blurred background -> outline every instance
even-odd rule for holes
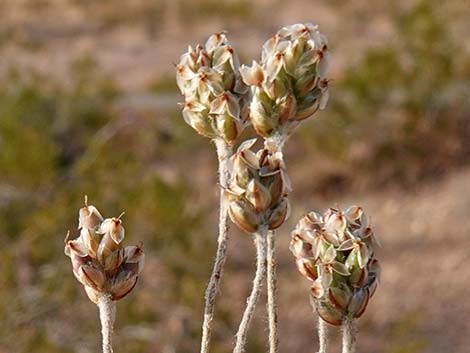
[[[316,352],[316,320],[307,301],[309,284],[296,270],[288,246],[291,228],[306,211],[337,205],[344,208],[354,203],[364,206],[383,245],[378,254],[383,266],[382,283],[360,322],[359,353],[468,353],[470,325],[470,127],[470,7],[462,0],[433,1],[245,0],[0,0],[0,353],[88,353],[100,351],[98,312],[72,275],[70,262],[63,252],[63,239],[68,228],[74,231],[85,193],[105,216],[115,216],[125,210],[126,244],[144,241],[147,258],[146,268],[134,292],[117,304],[116,352],[149,353],[198,352],[204,292],[215,252],[217,211],[216,160],[213,146],[184,123],[177,102],[182,100],[174,81],[174,64],[189,44],[203,43],[211,33],[226,29],[243,63],[259,58],[260,45],[284,24],[305,21],[317,23],[329,39],[332,53],[331,98],[328,108],[298,127],[288,144],[285,159],[293,184],[291,219],[278,231],[280,336],[282,352]],[[213,353],[230,352],[254,271],[254,247],[250,238],[232,227],[226,271],[217,309]],[[262,297],[250,336],[248,353],[266,352],[266,313]]]

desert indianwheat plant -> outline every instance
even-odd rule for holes
[[[312,305],[316,310],[321,319],[319,323],[320,352],[326,352],[327,342],[326,326],[323,321],[333,325],[341,325],[343,332],[343,353],[355,352],[355,319],[360,317],[364,312],[370,299],[375,292],[380,274],[380,265],[374,255],[373,246],[377,241],[369,224],[368,218],[360,207],[353,206],[344,211],[331,208],[327,210],[323,216],[313,211],[304,216],[299,222],[292,233],[291,250],[296,259],[296,264],[300,273],[313,282],[310,292]]]
[[[65,240],[65,254],[71,258],[73,273],[78,281],[83,285],[90,300],[98,306],[102,328],[102,337],[103,353],[112,353],[112,335],[116,312],[115,302],[125,296],[135,287],[139,275],[143,268],[145,259],[142,242],[136,246],[123,247],[121,243],[124,239],[125,233],[121,217],[104,219],[96,207],[88,204],[87,196],[85,199],[85,206],[79,210],[79,226],[80,236],[74,240],[68,240],[69,232]]]
[[[200,352],[209,353],[214,319],[215,306],[227,254],[228,217],[242,230],[252,236],[256,249],[256,269],[251,292],[235,336],[234,353],[244,353],[251,322],[259,297],[266,281],[269,353],[278,353],[278,329],[277,325],[275,240],[278,229],[289,218],[290,204],[288,196],[291,188],[283,153],[284,145],[299,123],[327,106],[329,94],[327,74],[330,54],[326,37],[318,31],[318,26],[308,23],[283,27],[262,46],[260,62],[254,61],[251,66],[240,65],[237,55],[224,32],[213,34],[203,46],[189,47],[176,66],[176,82],[185,99],[182,112],[185,122],[200,134],[211,139],[215,143],[219,164],[219,185],[220,189],[218,245],[214,265],[205,294],[205,304]],[[362,315],[377,286],[381,268],[374,254],[375,238],[366,215],[360,207],[353,206],[344,211],[336,208],[329,208],[324,215],[312,211],[301,219],[292,233],[291,250],[300,273],[313,282],[310,291],[311,302],[319,317],[319,353],[327,353],[327,325],[343,326],[343,353],[354,353],[356,337],[355,320]],[[120,245],[125,235],[120,217],[104,220],[95,207],[87,204],[87,199],[79,217],[80,236],[75,240],[66,242],[66,254],[71,257],[74,275],[83,284],[90,299],[99,306],[103,330],[103,352],[112,352],[111,335],[115,309],[114,301],[121,298],[131,291],[143,266],[143,245],[124,248]],[[241,132],[250,125],[263,141],[262,147],[257,147],[258,137],[240,141]]]

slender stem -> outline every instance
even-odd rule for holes
[[[327,353],[328,347],[328,330],[327,323],[320,317],[318,317],[318,329],[319,345],[319,349],[318,353]]]
[[[220,287],[220,283],[223,273],[223,269],[226,257],[228,233],[227,203],[224,197],[222,190],[220,194],[219,217],[219,223],[218,246],[214,265],[205,294],[205,303],[204,316],[202,328],[201,353],[209,353],[212,328],[212,323],[214,315],[215,305],[215,301]],[[221,187],[226,187],[229,181],[229,173],[228,160],[232,153],[232,149],[220,138],[215,140],[219,165],[219,183]]]
[[[256,253],[257,255],[256,272],[251,293],[247,300],[247,304],[236,335],[236,344],[233,353],[241,353],[245,352],[245,348],[248,331],[260,293],[266,270],[266,244],[267,226],[260,226],[255,234]]]
[[[233,153],[232,148],[224,140],[220,139],[216,139],[214,140],[216,147],[217,155],[219,163],[219,182],[222,187],[227,187],[230,179],[230,172],[228,166],[229,162],[229,158],[231,157]]]
[[[99,313],[102,329],[102,345],[103,353],[113,353],[112,342],[113,327],[115,319],[116,311],[116,305],[109,295],[104,295],[98,300]]]
[[[267,305],[269,329],[269,353],[278,353],[278,346],[279,342],[278,337],[278,320],[276,299],[277,279],[276,269],[277,265],[275,259],[275,231],[269,231],[267,237]]]
[[[356,326],[354,320],[350,318],[346,317],[343,320],[342,327],[342,331],[343,335],[342,344],[343,346],[342,353],[355,353],[356,351]]]
[[[277,276],[276,271],[277,265],[275,259],[275,231],[269,231],[267,235],[267,306],[268,316],[269,338],[269,353],[278,353],[278,347],[279,343],[278,334],[278,322],[276,298]],[[271,136],[266,138],[264,142],[265,147],[274,152],[277,151],[281,153],[288,138],[288,128],[287,124]]]

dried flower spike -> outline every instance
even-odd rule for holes
[[[270,230],[276,229],[281,226],[288,216],[289,212],[289,203],[287,195],[290,190],[290,182],[285,170],[282,153],[278,152],[273,153],[267,149],[262,149],[255,153],[249,149],[255,144],[256,138],[242,143],[232,158],[232,170],[231,181],[226,191],[226,195],[229,200],[229,213],[231,220],[247,233],[255,233],[260,226],[266,226]]]
[[[68,240],[69,232],[66,238],[65,254],[70,257],[74,276],[83,286],[90,300],[99,306],[103,327],[103,352],[112,352],[111,340],[112,326],[114,321],[115,305],[114,301],[121,299],[129,293],[135,286],[139,275],[143,268],[145,259],[142,242],[136,246],[123,247],[122,243],[125,233],[121,217],[104,219],[96,207],[89,205],[85,196],[85,206],[79,210],[79,236],[73,240]]]
[[[239,62],[236,54],[227,39],[225,33],[217,33],[210,36],[204,47],[198,45],[194,50],[190,45],[187,52],[182,55],[176,69],[176,76],[177,84],[181,92],[185,97],[183,116],[186,123],[194,128],[199,134],[213,139],[220,138],[228,144],[233,145],[244,128],[248,117],[247,93],[248,89],[241,79],[239,72]]]
[[[360,207],[353,206],[344,211],[331,208],[323,215],[315,212],[310,212],[301,219],[292,233],[290,248],[296,259],[296,264],[299,272],[312,282],[311,293],[311,300],[312,304],[321,318],[332,325],[343,325],[344,335],[354,340],[353,329],[354,319],[359,318],[364,312],[370,299],[375,292],[380,277],[380,265],[374,254],[374,246],[377,242],[369,223],[368,218]]]
[[[250,119],[257,133],[265,138],[278,134],[284,136],[301,121],[311,116],[319,109],[324,109],[328,100],[328,81],[326,77],[329,61],[329,55],[326,37],[318,31],[318,26],[306,22],[306,24],[296,24],[282,28],[263,45],[262,55],[260,64],[254,61],[251,67],[243,65],[240,69],[244,82],[251,87],[253,96],[250,107]]]

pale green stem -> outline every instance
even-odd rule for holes
[[[269,338],[269,353],[278,353],[278,347],[279,343],[278,334],[278,322],[276,298],[277,292],[276,294],[277,278],[276,269],[277,265],[275,259],[275,231],[269,231],[267,235],[267,308],[268,316]],[[288,127],[285,126],[271,136],[265,139],[265,147],[272,151],[276,151],[282,152],[285,144],[288,138]]]
[[[208,353],[210,348],[211,335],[212,331],[212,325],[215,308],[215,301],[220,287],[220,283],[223,273],[223,268],[225,263],[229,228],[227,214],[228,205],[224,197],[223,190],[220,191],[219,216],[219,223],[218,246],[214,265],[205,294],[205,303],[204,316],[202,328],[201,353]],[[229,158],[232,154],[232,148],[225,143],[222,139],[215,139],[214,141],[216,146],[219,165],[219,185],[224,188],[228,185],[230,175],[229,168]]]
[[[318,353],[327,353],[328,347],[328,330],[327,323],[320,317],[318,317],[318,331],[319,345],[319,349]]]
[[[278,346],[279,342],[278,337],[278,320],[276,299],[277,279],[276,268],[277,266],[275,258],[275,231],[272,230],[268,232],[267,239],[267,309],[268,315],[269,337],[269,353],[278,353]]]
[[[342,343],[343,347],[342,348],[342,353],[355,353],[356,351],[356,326],[354,320],[350,318],[346,317],[343,319],[342,328],[342,335],[343,333]]]
[[[113,326],[115,321],[116,311],[116,306],[115,301],[112,300],[110,296],[105,294],[100,298],[98,302],[99,313],[101,324],[102,330],[102,347],[103,353],[113,353],[112,342]]]
[[[267,226],[260,226],[254,236],[255,239],[257,260],[256,267],[256,272],[251,293],[247,300],[247,304],[236,335],[236,344],[233,353],[241,353],[245,352],[245,347],[249,328],[256,306],[261,290],[266,270],[266,246]]]

